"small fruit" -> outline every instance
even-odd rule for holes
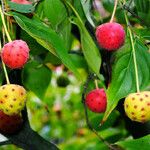
[[[133,93],[129,94],[126,98],[124,104],[124,106],[126,114],[131,120],[139,122],[145,122],[149,120],[150,120],[150,91],[143,91],[145,92]]]
[[[16,3],[21,4],[31,4],[31,2],[26,0],[12,0],[10,1]]]
[[[100,46],[101,47],[109,51],[113,51],[120,48],[124,43],[125,39],[125,32],[123,28],[120,24],[116,23],[106,23],[104,24],[103,24],[97,27],[96,32],[96,37],[98,42]]]
[[[85,104],[86,102],[87,107],[92,111],[96,113],[98,113],[105,112],[107,103],[106,93],[105,93],[104,89],[95,89],[93,90],[86,95]]]
[[[0,87],[0,110],[2,110],[5,114],[10,115],[12,115],[20,113],[21,109],[22,111],[25,105],[26,99],[26,90],[21,86],[13,84],[6,84],[8,85],[4,85]]]
[[[3,49],[2,47],[1,57],[3,61],[6,65],[12,69],[20,68],[23,67],[23,66],[27,61],[29,57],[29,48],[26,42],[25,42],[21,40],[15,40],[13,41],[8,43],[4,45]]]
[[[21,118],[21,114],[19,114],[11,116],[4,114],[1,110],[0,112],[0,133],[5,134],[11,134],[15,133],[21,128],[23,121],[22,116]]]

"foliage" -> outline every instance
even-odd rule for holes
[[[39,135],[33,134],[32,139],[36,142],[40,134],[43,138],[43,142],[48,143],[44,140],[55,142],[60,149],[69,150],[78,150],[82,149],[87,150],[107,149],[111,148],[129,150],[137,149],[142,145],[143,150],[148,150],[150,145],[149,140],[150,129],[149,122],[142,124],[133,122],[126,117],[123,108],[123,102],[125,97],[130,93],[137,91],[137,81],[135,69],[135,65],[133,51],[133,45],[135,49],[139,84],[140,91],[150,90],[150,55],[149,51],[150,31],[150,0],[143,1],[139,0],[120,0],[118,4],[115,16],[115,21],[122,24],[126,32],[126,40],[124,44],[119,50],[110,53],[98,46],[95,36],[96,26],[109,21],[114,7],[114,0],[108,0],[103,1],[95,0],[78,0],[73,1],[69,0],[50,0],[32,1],[32,4],[25,5],[13,3],[8,0],[2,0],[1,5],[6,8],[5,19],[9,33],[12,39],[22,39],[26,41],[30,48],[30,57],[28,63],[22,68],[18,70],[12,70],[7,68],[11,82],[22,85],[28,90],[28,94],[27,107],[28,117],[31,127],[26,130],[22,129],[17,136],[5,136],[15,141],[13,145],[3,145],[0,149],[5,150],[19,150],[21,146],[15,142],[23,133],[36,131]],[[85,107],[82,102],[84,94],[95,88],[95,84],[94,80],[97,80],[99,88],[104,88],[107,94],[107,108],[105,114],[98,114],[88,111],[88,116],[84,112]],[[0,32],[2,44],[8,41],[2,27],[2,21],[0,18]],[[137,137],[129,127],[137,129],[141,128],[141,135]],[[4,72],[0,71],[0,83],[5,84]],[[88,82],[88,86],[84,85],[91,72],[95,76]],[[86,121],[87,117],[94,130],[89,130]],[[96,136],[95,132],[105,141],[101,140]],[[133,36],[133,43],[130,37]]]

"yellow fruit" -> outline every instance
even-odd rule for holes
[[[126,98],[124,104],[124,106],[126,114],[131,120],[139,122],[146,122],[150,120],[150,91],[143,91],[145,92],[133,93],[129,94]]]
[[[2,110],[5,114],[10,115],[12,115],[20,113],[23,109],[25,105],[26,99],[27,93],[26,95],[26,90],[21,86],[13,84],[6,84],[8,85],[4,85],[0,87],[0,110]]]

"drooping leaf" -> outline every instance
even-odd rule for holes
[[[83,8],[83,10],[87,19],[92,26],[95,27],[95,25],[92,19],[91,14],[91,10],[90,12],[91,6],[91,0],[80,0]]]
[[[35,8],[32,4],[28,4],[24,5],[25,4],[20,4],[8,1],[8,2],[10,9],[14,10],[18,12],[25,13],[29,13],[34,12]]]
[[[43,11],[44,9],[44,14],[49,20],[50,26],[59,34],[62,39],[67,50],[69,50],[71,43],[71,24],[68,17],[67,11],[64,4],[60,1],[62,0],[45,0],[44,2],[44,6]]]
[[[21,28],[24,30],[31,36],[35,39],[37,40],[37,42],[50,51],[50,52],[59,57],[64,64],[65,65],[80,79],[79,73],[78,72],[74,63],[69,56],[68,52],[61,37],[54,31],[48,27],[38,20],[32,20],[22,15],[17,13],[13,13],[13,15],[15,19]]]
[[[45,0],[44,3],[44,12],[45,16],[49,19],[49,21],[53,28],[56,29],[59,24],[65,20],[67,16],[67,12],[65,7],[61,1],[62,0]]]
[[[129,93],[136,92],[136,82],[134,65],[132,52],[131,47],[129,40],[127,40],[124,46],[114,54],[114,62],[112,68],[112,77],[110,85],[108,88],[107,93],[107,99],[108,99],[106,112],[105,112],[103,120],[103,122],[106,121],[106,120],[112,111],[117,105],[119,100],[127,96]],[[139,80],[140,90],[144,90],[145,89],[149,86],[150,82],[150,54],[148,51],[147,47],[144,46],[140,41],[136,40],[135,42],[136,56],[138,71]]]
[[[86,18],[82,5],[80,0],[78,1],[74,0],[76,1],[73,1],[73,5],[79,16],[84,23],[85,23],[86,19]]]
[[[140,149],[140,148],[144,150],[149,150],[150,146],[150,135],[148,135],[141,138],[137,139],[130,139],[123,141],[117,142],[116,144],[120,146],[122,148],[126,150],[131,150]]]
[[[43,99],[46,91],[51,80],[51,70],[46,67],[47,66],[42,65],[36,61],[31,61],[27,63],[23,69],[22,73],[23,85],[29,90],[33,92],[41,99]]]
[[[101,63],[101,56],[99,50],[93,40],[91,36],[90,35],[82,22],[79,21],[81,20],[74,19],[75,22],[79,29],[80,29],[81,43],[83,53],[88,65],[93,72],[99,77],[100,77],[100,72],[99,74]]]
[[[71,50],[70,49],[72,40],[71,35],[71,23],[69,19],[70,18],[66,18],[64,21],[59,24],[56,31],[62,39],[62,40],[67,51]]]
[[[91,36],[87,30],[79,14],[76,10],[69,2],[65,1],[64,1],[66,6],[68,6],[71,10],[72,8],[73,13],[75,14],[77,18],[72,18],[73,22],[73,23],[77,25],[80,31],[81,41],[82,50],[85,58],[90,69],[100,78],[101,78],[100,74],[99,71],[100,73],[101,61],[101,56],[99,50],[96,45]]]
[[[47,52],[47,49],[46,49],[41,45],[33,38],[23,30],[21,30],[20,34],[20,38],[25,41],[26,41],[30,49],[30,54],[35,55],[39,55],[43,53]]]

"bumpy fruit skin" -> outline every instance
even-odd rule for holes
[[[86,97],[85,102],[87,106],[92,112],[99,113],[105,112],[107,103],[106,93],[105,93],[104,89],[95,89],[91,91],[86,95]]]
[[[4,45],[4,47],[2,49],[1,53],[1,57],[3,61],[6,65],[12,69],[20,68],[24,66],[24,65],[27,61],[29,57],[29,48],[26,42],[21,40],[15,40],[13,41],[8,43]]]
[[[106,23],[104,24],[103,24],[97,27],[96,32],[96,36],[98,43],[100,46],[101,47],[109,51],[113,51],[118,49],[124,44],[125,38],[125,32],[123,28],[120,24],[116,23]]]
[[[0,133],[5,134],[13,134],[17,132],[21,127],[23,122],[23,120],[21,116],[21,114],[19,114],[11,116],[4,114],[1,110],[0,112]]]
[[[143,91],[145,92],[133,93],[129,94],[126,98],[124,102],[124,106],[126,114],[131,120],[139,122],[144,122],[142,123],[149,121],[150,119],[150,91]]]
[[[27,93],[26,95],[26,90],[21,86],[13,84],[6,84],[8,85],[4,85],[0,87],[0,110],[4,112],[4,113],[8,115],[12,115],[20,113],[23,109],[25,105],[26,99]]]
[[[12,0],[10,1],[16,3],[21,4],[31,4],[31,2],[26,0]]]

